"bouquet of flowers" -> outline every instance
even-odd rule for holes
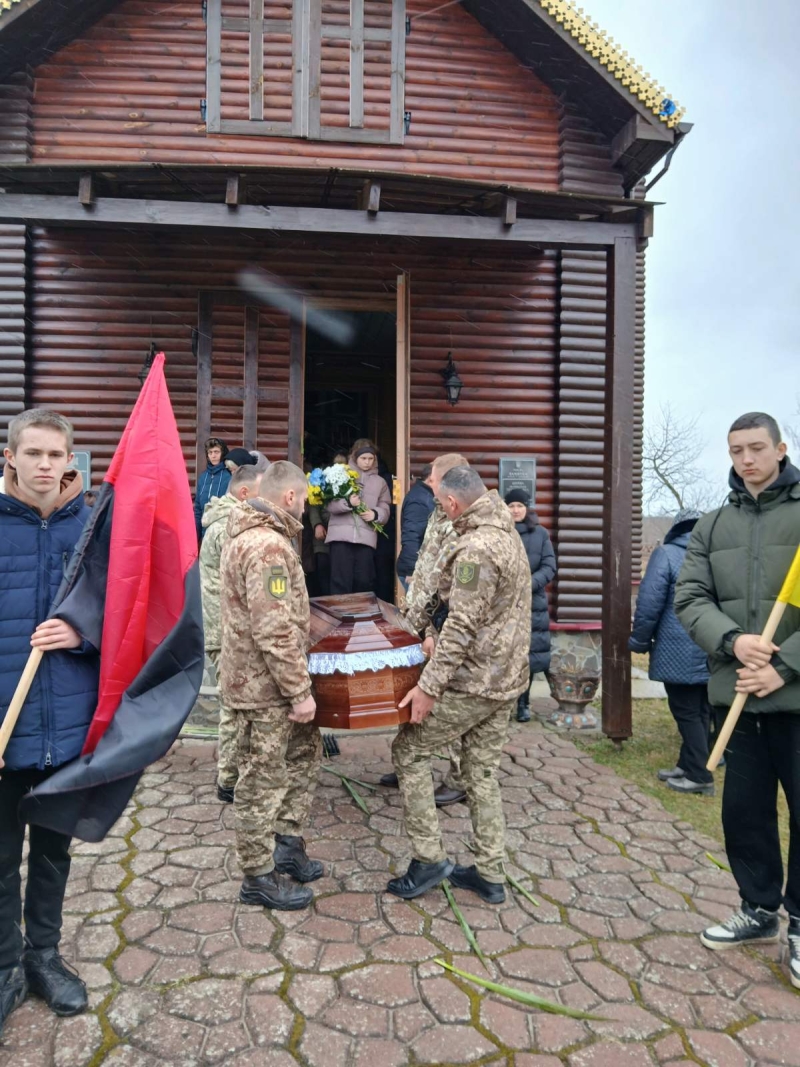
[[[307,475],[309,505],[320,506],[335,500],[345,500],[349,502],[351,497],[358,494],[360,490],[357,471],[344,464],[337,464],[324,468],[316,468]],[[373,519],[367,524],[378,533],[388,537],[382,524]],[[362,516],[369,509],[361,502],[357,505],[351,505],[353,512]]]

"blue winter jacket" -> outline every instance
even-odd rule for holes
[[[653,552],[640,586],[629,647],[633,652],[650,652],[649,677],[654,680],[673,684],[702,685],[708,683],[709,675],[706,653],[692,640],[677,618],[673,605],[676,583],[696,519],[689,522],[676,522],[664,539],[664,543]]]
[[[215,465],[207,464],[207,469],[201,473],[198,479],[194,502],[194,512],[198,542],[203,538],[202,518],[204,509],[211,497],[223,497],[227,492],[231,476],[231,474],[223,463]]]
[[[38,624],[45,620],[83,526],[90,513],[80,495],[45,519],[35,509],[4,493],[0,497],[0,719],[8,707],[31,651],[30,637]],[[42,768],[61,765],[79,755],[96,705],[100,656],[88,645],[81,649],[45,652],[3,758],[8,769]]]
[[[436,504],[432,489],[421,480],[417,480],[411,487],[403,502],[401,514],[401,550],[398,556],[396,567],[398,576],[408,578],[413,574],[430,515]]]

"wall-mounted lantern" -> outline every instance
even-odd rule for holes
[[[449,352],[445,369],[441,371],[444,381],[448,402],[454,406],[458,403],[463,384],[457,372],[456,366],[452,357],[452,352]]]
[[[142,367],[137,376],[140,383],[140,388],[143,387],[147,378],[157,352],[157,348],[154,342],[151,342],[150,349],[146,356]]]

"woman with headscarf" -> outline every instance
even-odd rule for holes
[[[373,520],[385,525],[390,514],[391,498],[386,482],[377,471],[377,449],[370,441],[357,441],[350,456],[350,466],[358,471],[360,491],[348,500],[334,500],[328,505],[329,521],[326,542],[330,547],[331,595],[359,592],[374,592],[376,587],[376,550],[378,534],[370,524]],[[360,515],[352,509],[363,502],[368,510]]]
[[[546,587],[556,574],[556,558],[548,533],[540,523],[526,491],[515,489],[506,494],[504,498],[524,545],[530,566],[532,588],[531,633],[529,655],[530,679],[534,674],[549,670],[551,657],[550,623]],[[516,718],[520,722],[530,721],[529,688],[518,699]]]

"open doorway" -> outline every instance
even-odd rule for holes
[[[345,347],[340,347],[309,328],[306,335],[305,372],[304,457],[313,466],[327,466],[338,451],[347,454],[355,439],[366,437],[374,441],[392,473],[396,451],[396,316],[388,312],[359,311],[348,314],[354,328],[354,339]]]
[[[338,452],[348,456],[352,444],[359,438],[370,438],[380,452],[379,472],[385,476],[391,493],[392,476],[396,474],[397,440],[397,316],[389,311],[353,311],[346,313],[352,322],[354,333],[352,341],[345,346],[340,346],[311,329],[307,329],[305,343],[305,382],[303,436],[304,461],[309,468],[330,465]],[[376,564],[378,597],[393,603],[395,585],[394,572],[396,521],[394,506],[386,528],[387,538],[379,537]]]

